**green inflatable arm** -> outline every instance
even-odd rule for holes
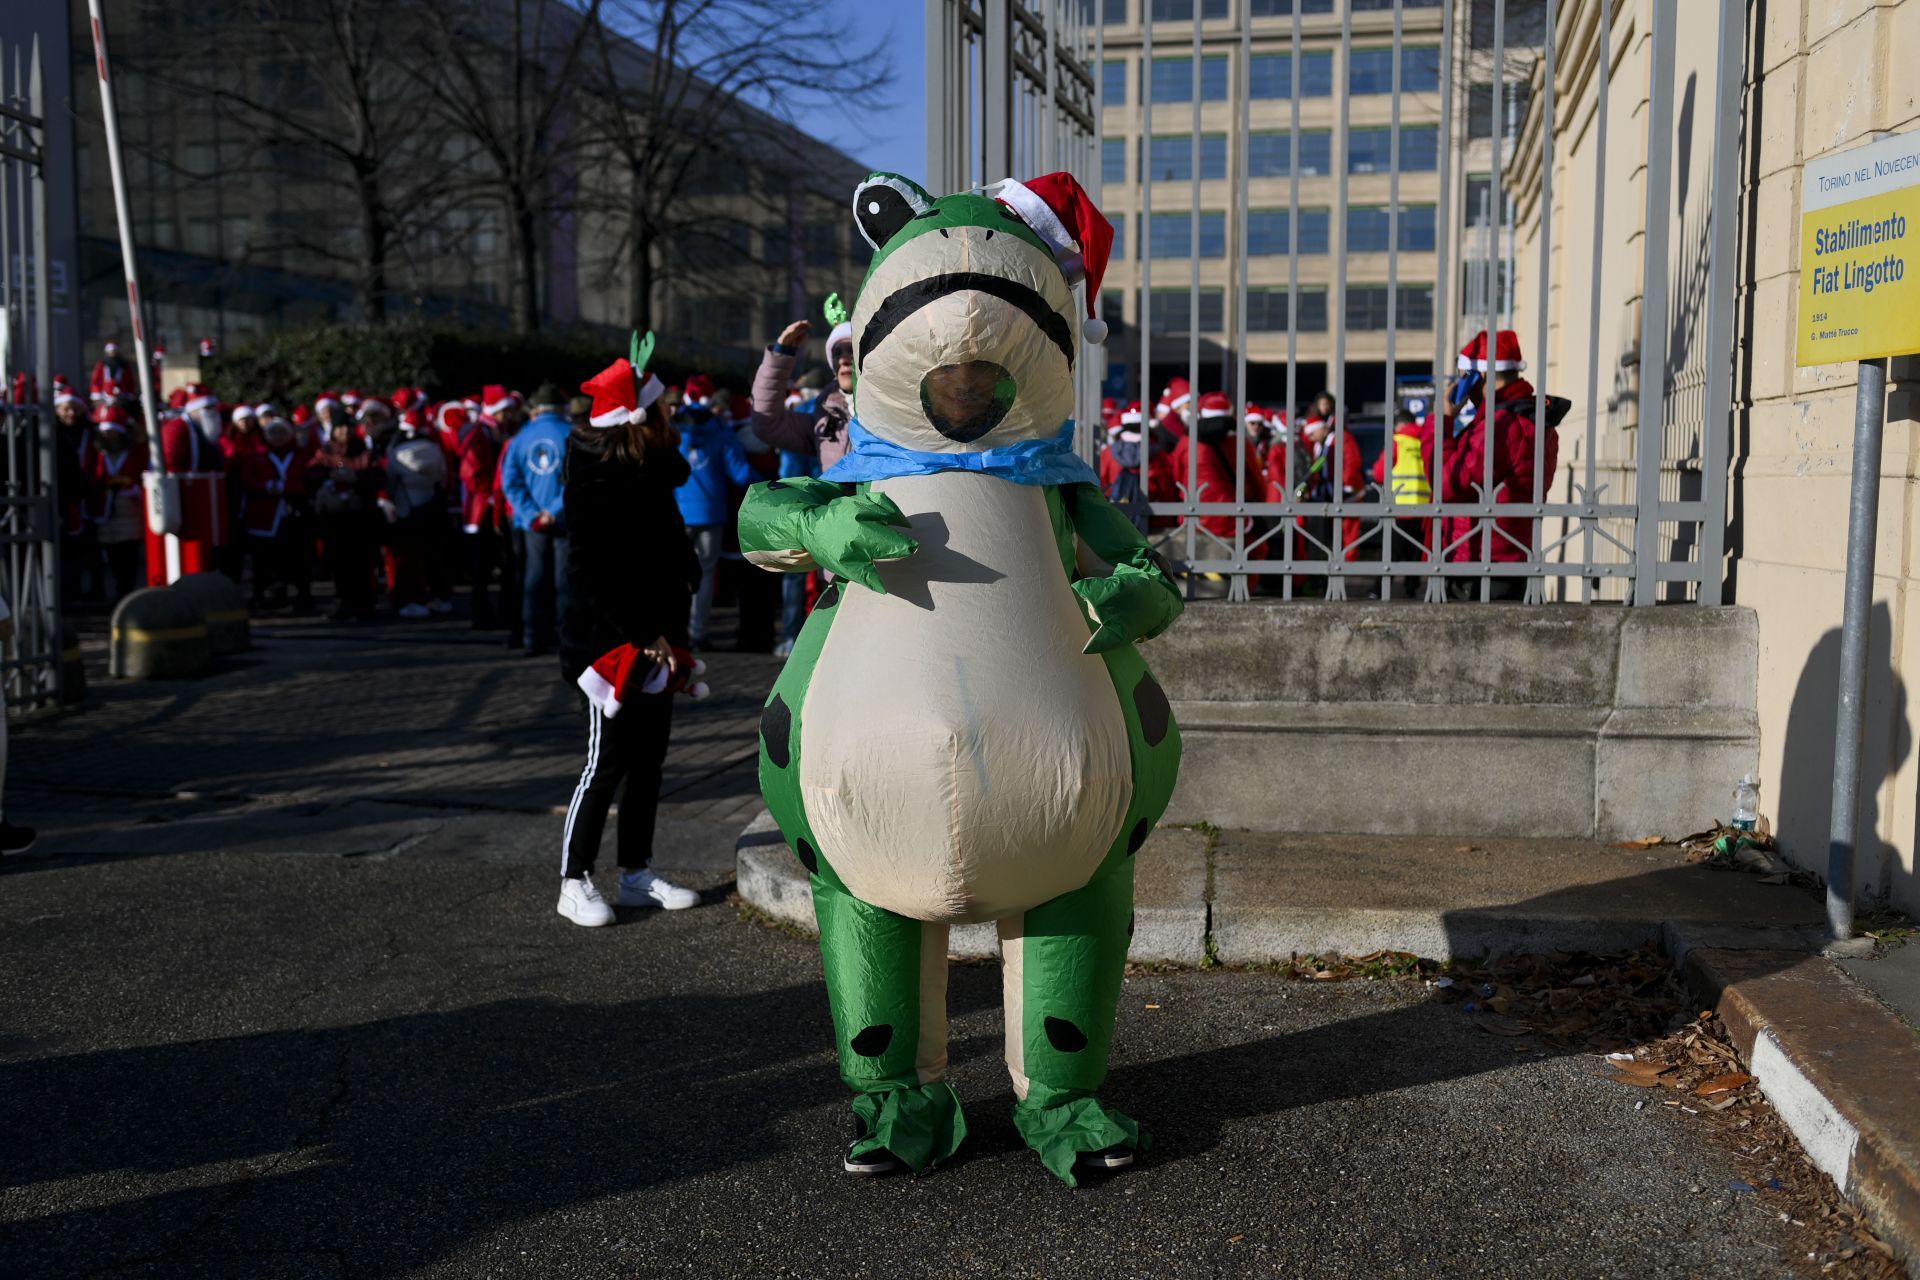
[[[1096,555],[1114,567],[1107,577],[1081,577],[1072,584],[1097,626],[1084,651],[1099,655],[1127,643],[1150,639],[1164,632],[1180,615],[1185,605],[1164,557],[1152,550],[1135,524],[1092,485],[1081,484],[1061,490],[1076,533]]]
[[[821,568],[883,594],[887,593],[874,564],[904,558],[918,550],[918,542],[900,531],[910,523],[891,498],[864,489],[849,494],[838,484],[816,478],[796,477],[752,485],[740,509],[738,525],[741,548],[750,562],[772,571],[804,571]]]

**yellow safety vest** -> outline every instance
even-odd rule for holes
[[[1421,440],[1415,437],[1396,434],[1392,437],[1394,449],[1392,473],[1392,491],[1396,505],[1425,504],[1432,501],[1432,491],[1424,465]]]

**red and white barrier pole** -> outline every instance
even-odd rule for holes
[[[155,391],[139,290],[132,226],[103,19],[101,0],[89,0],[91,27],[128,302],[136,350],[136,368],[139,381],[143,418],[153,469],[165,476],[166,468],[157,428]]]

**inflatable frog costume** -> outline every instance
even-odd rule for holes
[[[836,578],[816,604],[762,713],[760,779],[771,813],[811,879],[843,1079],[853,1090],[860,1135],[845,1159],[848,1172],[920,1171],[955,1152],[966,1131],[958,1099],[945,1080],[948,931],[955,922],[996,921],[1003,952],[1006,1049],[1020,1134],[1070,1184],[1076,1167],[1123,1167],[1146,1140],[1137,1123],[1100,1103],[1131,924],[1134,857],[1169,801],[1181,746],[1167,699],[1133,646],[1172,624],[1183,606],[1166,564],[1101,493],[1091,467],[1071,453],[1077,326],[1097,342],[1105,326],[1077,320],[1073,286],[1084,274],[1094,297],[1113,231],[1068,174],[938,199],[897,175],[874,174],[855,193],[855,218],[876,252],[852,314],[856,372],[850,454],[822,477],[756,484],[740,510],[740,543],[752,563],[778,571],[829,570]]]

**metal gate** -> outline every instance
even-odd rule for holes
[[[16,632],[0,666],[8,706],[27,708],[51,705],[60,698],[62,673],[57,476],[53,423],[47,406],[52,402],[51,323],[47,261],[47,198],[43,170],[46,144],[44,85],[38,40],[25,49],[0,43],[0,265],[0,438],[0,591],[11,606]]]
[[[1250,382],[1283,403],[1270,447],[1252,463],[1230,462],[1231,492],[1202,489],[1198,448],[1178,447],[1173,490],[1150,503],[1151,525],[1197,594],[1354,596],[1721,603],[1732,378],[1734,237],[1746,8],[1741,0],[1682,6],[1678,0],[927,0],[929,177],[948,190],[1070,166],[1116,222],[1118,248],[1108,275],[1109,338],[1104,393],[1152,407],[1172,375],[1231,397],[1235,427],[1222,459],[1247,458]],[[1430,495],[1398,493],[1386,475],[1350,488],[1348,451],[1391,452],[1396,408],[1444,404],[1457,353],[1473,334],[1516,328],[1529,361],[1534,424],[1547,418],[1550,394],[1572,405],[1554,436],[1558,464],[1505,475],[1496,441],[1479,449],[1479,475],[1464,474],[1475,439],[1466,414],[1434,415]],[[1324,387],[1336,405],[1322,454],[1309,444],[1302,403]],[[1174,436],[1146,433],[1139,486],[1147,494]],[[1083,384],[1081,421],[1099,401]]]

